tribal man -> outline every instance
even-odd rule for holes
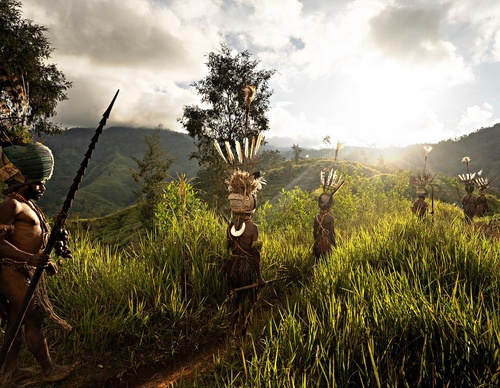
[[[230,206],[234,217],[227,228],[227,240],[231,255],[223,267],[228,277],[230,288],[234,289],[254,284],[255,278],[258,286],[264,285],[265,281],[262,274],[260,263],[261,259],[260,254],[262,243],[258,238],[258,226],[252,222],[251,218],[256,209],[256,203],[255,192],[260,184],[253,174],[239,170],[234,172],[228,182],[231,192],[229,196]],[[234,333],[241,325],[241,335],[245,334],[248,324],[249,313],[256,299],[257,293],[257,287],[246,290],[238,291],[234,297],[231,326]]]
[[[11,332],[13,324],[21,308],[29,285],[36,268],[43,267],[48,275],[55,275],[59,270],[49,255],[43,253],[50,229],[43,212],[35,203],[45,192],[45,181],[51,177],[53,169],[53,157],[50,149],[37,142],[23,145],[11,145],[0,149],[0,179],[8,185],[5,198],[0,205],[0,285],[1,308],[6,318],[6,333]],[[66,330],[71,330],[71,326],[55,314],[48,297],[43,275],[27,308],[22,324],[5,359],[4,372],[6,381],[19,381],[33,376],[33,368],[19,368],[18,359],[24,335],[28,349],[34,356],[41,368],[43,381],[48,382],[60,381],[69,376],[74,367],[58,365],[53,362],[49,353],[43,322],[45,317],[50,318]]]
[[[333,195],[326,193],[322,193],[318,199],[318,204],[320,211],[314,219],[313,228],[313,234],[314,240],[313,253],[316,258],[323,257],[331,253],[332,247],[336,247],[334,219],[330,213],[330,209],[333,203]]]
[[[473,194],[475,188],[473,184],[471,183],[465,185],[465,189],[467,193],[461,199],[462,206],[464,213],[466,222],[471,223],[473,222],[473,218],[476,213],[476,195]]]

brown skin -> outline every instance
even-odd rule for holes
[[[468,193],[462,197],[461,202],[463,206],[466,221],[468,222],[472,222],[472,220],[476,212],[476,197],[473,193]]]
[[[335,234],[335,225],[333,216],[330,213],[330,207],[325,207],[321,209],[319,214],[315,217],[313,225],[313,235],[315,243],[313,249],[313,253],[318,259],[325,252],[319,252],[317,246],[316,242],[319,235],[322,231],[321,227],[329,231],[328,237],[331,246],[336,247]],[[321,225],[320,222],[321,218],[322,220]]]
[[[232,249],[233,254],[243,255],[249,252],[251,253],[254,261],[254,266],[256,271],[257,281],[259,285],[266,284],[262,274],[260,264],[260,252],[256,249],[252,247],[253,242],[258,240],[258,229],[257,225],[253,223],[249,215],[242,215],[241,217],[237,217],[229,226],[230,229],[233,224],[237,230],[241,229],[241,223],[245,222],[245,229],[242,235],[237,238],[239,248],[236,244]]]
[[[0,240],[0,257],[8,258],[16,261],[28,263],[34,267],[42,267],[50,275],[57,274],[57,265],[51,260],[49,255],[39,252],[43,242],[43,233],[38,216],[30,206],[14,197],[6,196],[4,200],[0,205],[0,225],[11,225],[15,227],[13,235]],[[23,330],[28,348],[41,366],[44,381],[58,381],[64,379],[70,374],[72,367],[58,365],[53,362],[50,356],[46,339],[42,329],[43,323],[43,316],[40,310],[34,307],[32,301],[27,309],[22,326],[13,342],[4,364],[5,375],[12,380],[24,379],[32,376],[32,370],[19,368],[18,363],[18,358],[22,343]],[[0,265],[0,292],[9,302],[9,312],[6,329],[8,333],[12,323],[18,314],[30,282],[24,274],[6,265]],[[15,192],[21,195],[27,200],[38,200],[45,191],[44,182],[38,182],[16,188]]]
[[[425,201],[425,196],[419,196],[417,200],[416,200],[411,208],[412,212],[417,215],[420,217],[418,218],[424,218],[426,214],[428,209],[428,205]]]

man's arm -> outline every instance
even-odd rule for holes
[[[46,267],[51,256],[40,253],[33,254],[25,251],[17,247],[7,240],[6,233],[0,237],[0,257],[7,258],[18,261],[27,263],[34,266],[41,267]],[[4,228],[15,227],[15,221],[22,210],[22,207],[20,203],[10,198],[6,198],[0,206],[0,225],[6,226]]]

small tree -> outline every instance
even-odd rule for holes
[[[300,159],[300,155],[303,150],[298,144],[293,144],[292,148],[293,152],[293,158],[295,163],[298,163]]]
[[[259,158],[259,169],[265,170],[271,168],[275,168],[280,166],[285,162],[285,157],[281,155],[281,152],[276,149],[274,150],[264,150]]]
[[[326,148],[326,152],[325,157],[328,157],[328,150],[330,146],[331,142],[331,138],[328,134],[323,140],[324,145],[325,143]]]
[[[224,203],[227,202],[227,190],[224,183],[225,177],[221,170],[221,163],[214,147],[214,139],[223,144],[226,140],[234,147],[235,140],[257,136],[259,132],[269,130],[269,122],[266,114],[269,109],[269,99],[273,92],[268,88],[268,82],[275,70],[258,70],[259,61],[251,60],[249,51],[245,51],[233,55],[232,51],[223,43],[219,51],[208,54],[208,75],[203,79],[192,84],[201,97],[202,106],[194,105],[184,106],[183,118],[178,119],[182,126],[194,140],[198,151],[191,153],[190,158],[196,158],[200,167],[198,183],[205,192],[204,199],[213,205],[216,201],[218,209],[223,204],[217,199],[224,195]]]
[[[164,152],[160,146],[160,130],[163,126],[159,125],[155,132],[150,136],[145,136],[146,150],[143,159],[132,158],[137,164],[138,170],[131,171],[131,175],[135,182],[139,184],[140,190],[137,194],[137,203],[141,216],[141,221],[146,228],[151,229],[154,225],[154,221],[156,209],[162,198],[165,181],[168,176],[168,171],[173,163],[173,159]]]

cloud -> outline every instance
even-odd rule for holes
[[[456,135],[465,135],[475,131],[483,127],[491,126],[495,124],[494,120],[492,120],[494,116],[494,109],[489,103],[485,103],[480,106],[475,105],[468,107],[462,115],[458,127],[460,132]]]
[[[121,91],[108,124],[155,127],[160,123],[170,129],[182,131],[176,119],[182,116],[184,105],[199,103],[199,97],[189,84],[206,76],[206,54],[217,50],[223,41],[237,51],[248,50],[264,69],[277,69],[269,84],[274,91],[269,113],[271,136],[306,146],[321,147],[325,136],[352,144],[381,144],[437,141],[470,131],[470,127],[494,120],[494,115],[487,117],[489,103],[492,112],[500,108],[495,89],[476,86],[491,85],[500,77],[495,65],[500,59],[500,6],[488,0],[345,0],[339,1],[315,0],[127,0],[23,0],[22,9],[27,17],[48,28],[49,38],[55,50],[51,59],[75,86],[68,93],[69,100],[58,104],[56,122],[69,126],[94,126],[117,89]],[[485,63],[492,64],[487,74],[481,66]],[[464,91],[457,97],[455,90]]]

